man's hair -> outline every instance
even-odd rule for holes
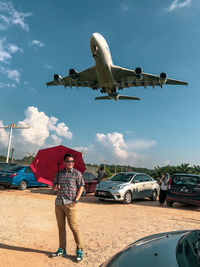
[[[71,157],[74,158],[74,156],[72,154],[68,153],[64,155],[64,161],[65,161],[67,157]]]

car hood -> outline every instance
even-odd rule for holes
[[[127,183],[128,182],[116,181],[112,181],[106,180],[108,181],[104,181],[98,184],[98,188],[103,188],[101,189],[105,188],[109,188],[117,186],[125,186],[130,184],[129,182]]]
[[[171,232],[159,234],[154,235],[143,238],[131,244],[127,247],[118,253],[101,265],[101,267],[113,267],[130,266],[135,267],[139,266],[146,267],[152,266],[157,267],[163,266],[161,267],[177,267],[179,266],[176,259],[176,247],[178,242],[182,236],[190,231],[174,231],[176,232]]]

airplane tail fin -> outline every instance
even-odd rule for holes
[[[110,96],[107,95],[105,96],[96,97],[95,100],[111,100],[113,99],[117,101],[118,100],[140,100],[140,98],[136,97],[121,95],[119,95],[115,98],[110,97]]]

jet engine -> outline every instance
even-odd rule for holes
[[[160,74],[159,82],[162,86],[163,85],[166,83],[167,79],[167,74],[163,72],[161,73]]]
[[[74,69],[73,68],[69,69],[69,76],[74,79],[78,77],[77,76],[78,72]]]
[[[142,80],[142,75],[143,71],[142,68],[138,67],[137,68],[136,66],[135,71],[136,78],[140,80],[141,78]]]
[[[54,74],[54,80],[57,81],[61,80],[62,78],[60,75],[56,74]]]

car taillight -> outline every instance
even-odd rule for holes
[[[11,178],[16,176],[18,174],[16,173],[12,173],[14,174],[10,174],[10,176]]]
[[[169,185],[168,184],[168,189],[171,189],[172,178],[170,178]]]

